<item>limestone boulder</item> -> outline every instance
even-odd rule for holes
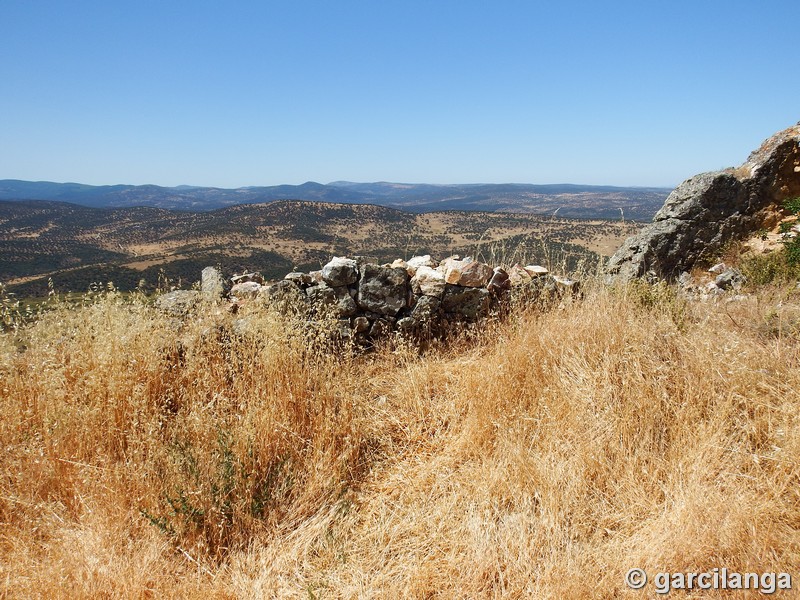
[[[321,275],[324,282],[331,287],[338,287],[355,284],[358,279],[358,268],[355,260],[342,257],[335,257],[323,267],[321,271]]]
[[[411,285],[414,292],[419,295],[431,296],[439,298],[443,295],[446,284],[445,275],[439,271],[427,266],[423,265],[417,268],[416,273],[411,280]]]

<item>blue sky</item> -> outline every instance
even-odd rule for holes
[[[290,2],[60,1],[3,0],[0,13],[0,178],[134,184],[240,186],[339,180],[443,183],[506,182],[673,186],[696,173],[740,164],[767,136],[800,120],[800,79],[797,75],[799,1],[784,1],[520,2],[294,0]]]

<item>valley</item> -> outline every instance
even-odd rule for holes
[[[53,201],[0,201],[0,281],[18,296],[31,297],[47,295],[49,278],[57,291],[84,292],[91,286],[111,282],[120,290],[151,289],[158,285],[191,286],[204,266],[217,264],[227,272],[259,271],[269,279],[278,279],[293,269],[317,269],[334,255],[367,255],[381,262],[423,253],[441,257],[451,254],[469,254],[494,263],[535,262],[551,267],[573,269],[581,265],[591,269],[602,256],[609,256],[627,236],[639,229],[638,223],[597,219],[580,220],[526,213],[450,211],[415,213],[382,206],[303,201],[279,201],[261,204],[242,204],[212,211],[175,211],[151,207],[100,209]]]

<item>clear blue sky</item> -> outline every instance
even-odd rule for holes
[[[389,0],[263,1],[59,1],[3,0],[0,4],[0,178],[134,184],[240,186],[339,180],[445,183],[510,182],[673,186],[695,173],[740,164],[767,136],[800,120],[800,78],[798,74],[799,0],[582,2]]]

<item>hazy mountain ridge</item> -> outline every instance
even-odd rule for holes
[[[94,186],[76,183],[33,182],[18,180],[0,180],[0,200],[53,200],[97,208],[125,208],[137,206],[148,206],[174,210],[208,211],[240,204],[264,203],[279,200],[301,200],[353,204],[376,204],[416,212],[453,210],[501,211],[546,214],[557,213],[565,217],[614,219],[622,217],[640,221],[649,221],[664,201],[670,190],[666,188],[648,188],[580,185],[572,184],[450,184],[444,185],[392,183],[388,182],[360,183],[341,181],[325,184],[309,182],[299,185],[289,185],[246,187],[233,189],[189,186],[165,187],[153,185],[122,185]]]

